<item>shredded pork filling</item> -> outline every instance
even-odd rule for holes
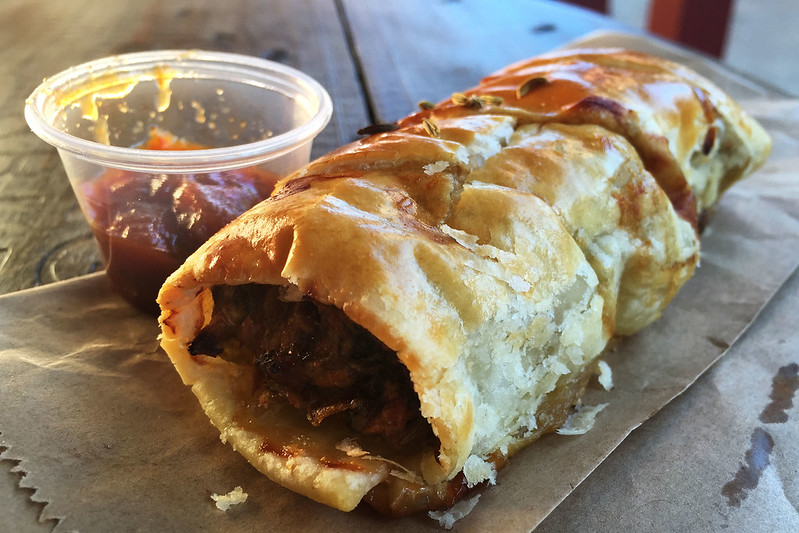
[[[419,400],[413,389],[408,371],[399,361],[395,353],[367,331],[353,322],[338,308],[305,298],[298,301],[281,300],[279,287],[259,284],[213,287],[214,311],[211,322],[199,333],[189,347],[191,355],[219,356],[238,363],[253,364],[259,369],[265,389],[271,397],[283,399],[296,408],[303,410],[312,425],[317,426],[330,416],[344,416],[355,431],[361,434],[379,436],[400,446],[434,438],[430,427],[421,415]]]

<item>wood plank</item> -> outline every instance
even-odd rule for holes
[[[22,115],[24,100],[42,79],[70,66],[107,55],[144,50],[184,48],[233,52],[269,58],[299,68],[317,79],[329,91],[334,103],[334,118],[314,144],[313,155],[319,155],[353,139],[358,128],[369,122],[366,103],[335,0],[240,0],[224,2],[213,0],[144,0],[137,2],[98,2],[87,0],[60,2],[57,10],[45,0],[6,0],[0,3],[0,294],[96,270],[99,259],[88,226],[78,208],[55,150],[30,133]]]
[[[380,2],[364,2],[357,0],[341,0],[352,32],[357,58],[362,69],[375,120],[381,122],[392,122],[412,112],[420,100],[438,100],[446,98],[452,93],[475,85],[484,76],[510,63],[545,52],[592,31],[601,29],[634,31],[623,24],[584,9],[553,2],[515,0],[496,2],[487,0],[432,2],[421,0],[384,0]]]

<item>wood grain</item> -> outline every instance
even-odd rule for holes
[[[392,122],[416,110],[417,103],[422,100],[436,101],[447,98],[453,93],[476,85],[481,78],[511,63],[549,51],[592,31],[600,29],[630,30],[618,22],[581,8],[554,2],[534,2],[522,0],[504,0],[500,2],[481,0],[464,1],[384,0],[380,2],[366,2],[358,0],[341,0],[352,35],[355,53],[362,71],[375,122]]]

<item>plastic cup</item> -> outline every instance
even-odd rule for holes
[[[163,281],[186,257],[220,227],[270,193],[276,180],[309,162],[312,141],[331,119],[332,101],[322,86],[306,74],[278,63],[242,55],[201,51],[157,51],[114,56],[76,66],[45,80],[27,99],[24,116],[33,132],[57,149],[73,190],[99,244],[107,272],[116,291],[140,308],[155,312],[154,298]]]

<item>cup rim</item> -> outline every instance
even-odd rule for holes
[[[30,129],[43,140],[60,150],[66,150],[76,157],[106,166],[128,170],[161,173],[188,172],[206,172],[251,166],[275,159],[312,140],[329,123],[333,109],[331,98],[322,85],[309,75],[286,65],[257,57],[231,53],[196,50],[161,50],[109,56],[74,66],[44,80],[26,100],[25,117]],[[261,140],[234,146],[196,150],[170,151],[168,159],[161,151],[112,146],[74,136],[52,126],[45,116],[44,107],[60,87],[68,86],[83,79],[90,80],[98,76],[121,68],[125,71],[151,70],[163,65],[178,72],[194,73],[199,72],[225,74],[227,79],[285,86],[295,90],[299,96],[309,98],[318,104],[316,111],[306,122],[286,132]]]

